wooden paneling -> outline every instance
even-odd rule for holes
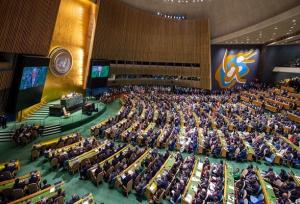
[[[115,86],[134,85],[150,85],[169,86],[179,86],[186,87],[201,88],[201,86],[202,86],[200,81],[186,80],[164,80],[150,79],[143,78],[139,79],[118,79],[111,81],[108,82],[108,86]]]
[[[5,112],[5,110],[7,103],[9,95],[9,93],[13,78],[13,70],[3,71],[0,70],[0,102],[1,100],[0,107],[0,113]]]
[[[177,76],[183,76],[190,77],[199,76],[201,72],[199,71],[202,69],[197,68],[181,67],[177,67],[157,66],[137,65],[122,65],[124,66],[118,65],[111,65],[111,73],[118,75],[125,74],[140,75],[144,74],[147,75],[151,75],[155,74],[156,75]]]
[[[48,53],[53,31],[59,6],[61,0],[0,0],[0,52],[20,53],[27,54],[42,55],[46,56]]]
[[[193,75],[203,79],[200,83],[202,88],[206,88],[210,89],[211,85],[210,80],[210,33],[209,22],[207,19],[195,20],[181,20],[168,19],[154,15],[145,11],[130,7],[118,0],[102,0],[100,4],[100,9],[96,29],[92,59],[99,59],[139,61],[160,62],[185,63],[196,63],[201,64],[199,68],[193,69]]]
[[[51,43],[51,50],[57,47],[62,47],[70,51],[73,59],[73,63],[71,71],[67,75],[59,77],[54,75],[50,71],[47,77],[43,96],[47,101],[59,98],[63,95],[72,91],[83,92],[83,87],[86,73],[87,74],[89,58],[90,46],[92,39],[92,33],[95,27],[96,9],[96,4],[95,4],[89,0],[61,0],[61,3]]]

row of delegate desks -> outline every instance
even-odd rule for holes
[[[94,200],[92,193],[89,193],[85,195],[81,198],[79,198],[81,199],[77,201],[73,204],[96,204],[96,202]]]
[[[59,137],[52,139],[40,142],[33,145],[32,148],[35,149],[39,150],[40,149],[44,149],[51,148],[51,146],[58,144],[59,141],[65,142],[69,139],[74,139],[78,137],[78,138],[82,138],[79,133],[73,133],[73,134],[65,136]]]
[[[142,145],[142,141],[144,136],[145,135],[152,129],[154,128],[156,124],[152,122],[150,122],[147,127],[137,138],[137,143],[140,145]]]
[[[91,127],[91,135],[93,136],[97,136],[99,135],[99,131],[101,127],[107,124],[110,120],[111,119],[107,119],[103,121],[98,124]],[[121,114],[124,110],[125,109],[123,105],[121,108],[122,109],[120,109],[115,117],[116,117]]]
[[[296,115],[296,114],[289,112],[288,113],[288,118],[298,123],[300,123],[300,116]]]
[[[6,165],[11,166],[15,166],[17,171],[18,170],[20,169],[20,161],[18,160],[12,160],[12,161],[1,163],[0,164],[0,171],[2,171],[5,167]]]
[[[78,171],[78,170],[80,166],[79,166],[83,161],[87,159],[91,159],[95,157],[99,152],[99,149],[105,147],[109,142],[110,141],[106,140],[100,144],[98,144],[98,146],[89,151],[86,152],[82,154],[67,161],[68,168],[69,172],[75,173],[74,172]]]
[[[48,156],[47,154],[46,157],[51,158],[52,158],[65,151],[69,151],[69,150],[81,145],[83,145],[84,141],[85,140],[81,140],[81,141],[74,143],[70,145],[68,145],[64,147],[56,149],[54,149],[48,152]],[[86,139],[88,139],[88,141],[91,141],[95,139],[95,137],[91,137]]]
[[[224,177],[225,175],[224,182],[224,196],[223,203],[230,204],[235,204],[235,185],[234,176],[233,167],[227,164],[225,164],[224,167]]]
[[[139,157],[136,161],[129,166],[118,175],[116,179],[116,186],[118,187],[122,185],[122,183],[121,179],[124,174],[127,173],[130,175],[132,175],[135,171],[141,167],[143,162],[151,153],[151,149],[147,149],[144,153],[144,154]]]
[[[73,133],[73,134],[65,136],[52,139],[43,141],[35,144],[32,147],[32,154],[36,151],[42,152],[45,150],[55,148],[53,149],[57,149],[63,147],[65,143],[67,147],[68,143],[69,145],[75,142],[78,142],[82,140],[82,138],[79,133]]]
[[[98,164],[93,166],[89,169],[89,174],[91,179],[92,178],[91,174],[93,174],[97,167],[98,166],[102,167],[103,169],[103,165],[107,162],[111,163],[115,156],[118,157],[122,151],[122,153],[123,153],[128,150],[128,149],[134,147],[130,144],[129,144],[125,146],[118,151],[114,154],[102,161]]]
[[[200,162],[199,159],[196,159],[195,162],[191,175],[188,182],[182,195],[182,204],[191,204],[195,196],[198,184],[199,182],[200,184],[201,175],[202,173],[203,163]]]
[[[256,173],[258,177],[259,182],[262,188],[262,192],[263,190],[265,204],[276,204],[277,202],[275,194],[273,188],[270,184],[265,182],[265,181],[261,175],[261,173],[259,169],[257,169]]]
[[[29,173],[23,176],[21,176],[17,178],[15,178],[8,180],[0,182],[0,192],[1,192],[6,189],[12,189],[16,179],[19,179],[21,183],[22,182],[28,183],[29,180],[31,176],[31,174]],[[41,175],[39,171],[34,172],[38,174],[36,175]]]
[[[176,154],[173,153],[169,155],[169,156],[161,167],[157,172],[154,177],[153,176],[149,182],[146,187],[146,191],[145,194],[148,199],[152,198],[155,193],[157,189],[157,185],[156,180],[160,174],[161,174],[165,171],[169,171],[172,167],[174,164],[176,160]]]
[[[37,192],[26,196],[17,200],[8,203],[11,204],[27,204],[28,201],[31,201],[31,203],[35,203],[39,202],[44,198],[50,198],[56,195],[58,190],[59,189],[65,190],[64,189],[64,182],[61,181],[45,189],[41,190]]]

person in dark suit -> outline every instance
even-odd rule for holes
[[[31,177],[29,179],[29,184],[34,183],[38,183],[39,181],[39,176],[34,173],[31,173]]]
[[[4,116],[0,115],[0,124],[3,129],[3,117]]]
[[[25,183],[23,182],[19,182],[21,181],[17,178],[15,181],[14,186],[13,184],[13,189],[23,189],[25,187]]]
[[[101,167],[99,165],[95,170],[94,175],[96,176],[103,171]]]
[[[80,198],[76,193],[72,195],[72,199],[71,200],[67,202],[67,204],[71,204],[75,203],[80,200]]]
[[[127,173],[129,172],[125,172],[124,176],[121,177],[121,181],[123,186],[126,186],[127,184],[132,178],[130,174]]]
[[[53,197],[53,201],[54,200],[59,197],[61,197],[59,196],[65,197],[65,193],[60,187],[57,191],[57,195]]]
[[[43,181],[43,185],[42,183],[41,188],[42,190],[47,188],[51,186],[52,185],[48,184],[47,180],[45,178]]]
[[[7,117],[4,113],[2,116],[2,121],[3,119],[2,123],[2,127],[4,130],[7,126]]]

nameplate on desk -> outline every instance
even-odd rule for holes
[[[185,201],[188,203],[192,203],[192,199],[193,199],[191,195],[189,194],[185,197]]]
[[[153,194],[155,192],[156,188],[156,184],[154,183],[150,186],[150,190]]]
[[[55,187],[50,188],[50,191],[48,192],[53,193],[55,192]]]
[[[272,189],[272,186],[271,185],[267,183],[266,186],[267,188]]]
[[[199,178],[194,177],[193,176],[192,181],[197,182],[201,181],[200,180]]]

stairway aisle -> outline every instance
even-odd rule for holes
[[[12,140],[12,136],[13,132],[12,130],[0,130],[0,142],[10,142]]]
[[[52,126],[48,126],[44,127],[43,134],[43,136],[47,136],[60,133],[62,132],[61,130],[61,126],[59,125],[50,125]]]

